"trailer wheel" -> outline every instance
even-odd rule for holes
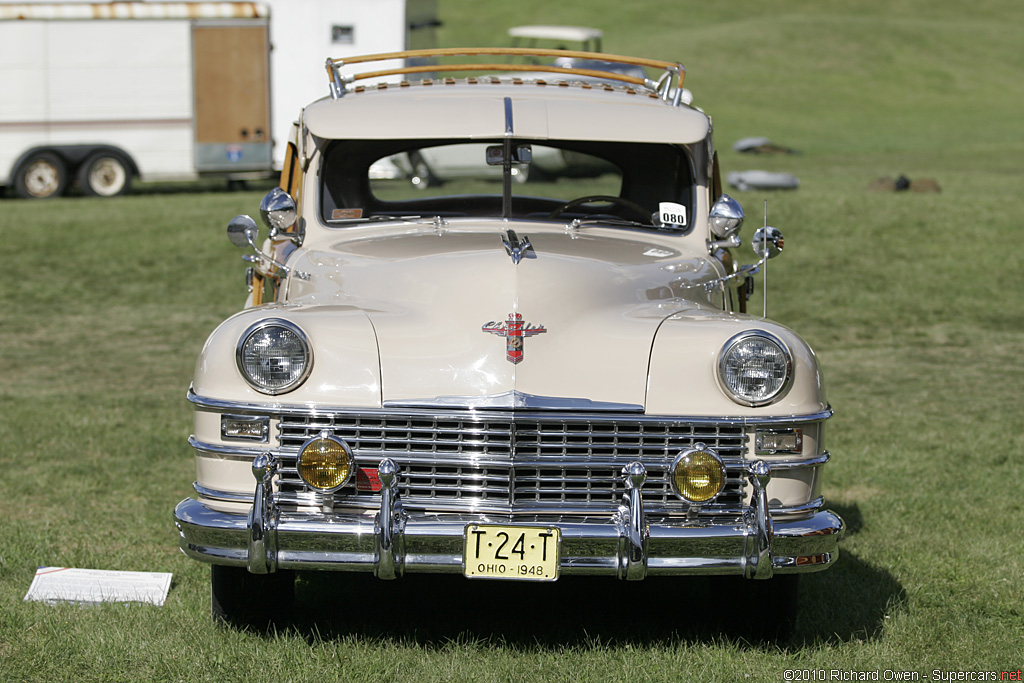
[[[124,159],[118,155],[108,152],[97,152],[89,157],[79,170],[78,181],[83,192],[88,196],[111,197],[125,193],[130,186],[131,176],[128,166]]]
[[[18,195],[26,199],[42,199],[62,196],[68,184],[68,173],[66,164],[58,155],[47,151],[39,151],[30,155],[18,169],[15,175],[15,188]]]

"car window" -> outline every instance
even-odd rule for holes
[[[487,162],[487,150],[499,146],[486,143],[457,143],[414,149],[379,160],[370,167],[371,190],[376,198],[389,201],[415,198],[420,192],[425,196],[438,196],[468,191],[498,193],[502,191],[503,165]],[[561,196],[571,183],[565,183],[559,188],[559,181],[586,179],[586,183],[572,183],[573,187],[589,187],[597,194],[618,194],[621,186],[621,172],[613,163],[590,154],[536,144],[528,145],[531,158],[528,163],[513,163],[511,170],[514,195]]]
[[[327,224],[342,227],[351,221],[384,216],[501,216],[503,209],[503,139],[486,141],[337,141],[326,147],[321,168],[323,220]],[[512,217],[520,219],[608,219],[650,225],[662,201],[690,206],[693,196],[693,177],[688,150],[674,145],[515,140],[514,145],[516,162],[511,165]]]

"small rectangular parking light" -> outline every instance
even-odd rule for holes
[[[756,452],[759,455],[788,454],[800,454],[802,450],[802,430],[798,428],[791,429],[757,429],[755,438]]]
[[[263,442],[267,442],[269,433],[269,418],[264,416],[221,415],[221,438],[227,440],[236,439]]]

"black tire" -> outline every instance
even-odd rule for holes
[[[83,193],[89,196],[106,197],[111,197],[123,194],[129,189],[132,177],[129,165],[121,155],[111,152],[97,152],[90,156],[80,168],[78,175],[78,182]]]
[[[215,622],[238,628],[248,628],[263,630],[285,624],[291,617],[295,599],[295,572],[286,570],[260,575],[251,573],[245,568],[211,565],[211,614]]]
[[[68,172],[67,167],[63,159],[55,153],[43,150],[35,152],[28,156],[15,172],[14,183],[17,194],[24,199],[44,199],[58,197],[64,193],[68,185]]]

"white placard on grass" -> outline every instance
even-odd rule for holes
[[[54,567],[38,568],[24,600],[50,603],[63,602],[86,603],[115,602],[137,602],[162,606],[166,598],[172,578],[171,573],[100,570]]]

